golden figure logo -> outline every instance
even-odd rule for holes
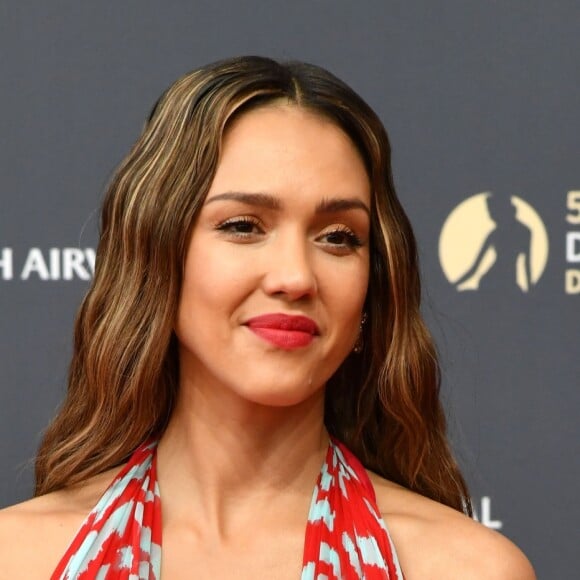
[[[519,197],[482,192],[468,198],[454,208],[444,223],[439,240],[439,258],[445,276],[458,291],[477,290],[512,290],[527,292],[538,282],[546,266],[549,248],[548,236],[542,220],[533,207]]]

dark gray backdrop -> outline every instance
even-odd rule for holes
[[[580,263],[566,262],[566,232],[580,231],[571,191],[580,190],[580,65],[579,2],[530,0],[513,2],[295,0],[291,2],[177,1],[76,2],[69,0],[7,2],[0,2],[0,465],[0,506],[30,497],[32,481],[31,463],[40,434],[63,396],[74,312],[88,284],[91,257],[74,251],[95,248],[99,201],[108,178],[137,135],[154,100],[175,78],[199,65],[227,56],[250,53],[305,60],[323,65],[351,84],[380,114],[392,139],[396,185],[418,235],[425,283],[425,312],[442,356],[443,390],[454,446],[469,481],[480,519],[513,539],[530,557],[540,578],[577,578],[580,510],[578,506],[580,369],[577,341],[580,318],[580,289],[565,292],[565,270],[580,270]],[[549,234],[549,260],[541,278],[528,294],[516,291],[507,279],[484,291],[460,292],[445,278],[438,256],[439,237],[446,218],[455,206],[475,194],[485,191],[522,198],[536,210]],[[580,255],[580,240],[572,249]]]

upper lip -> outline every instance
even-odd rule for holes
[[[314,335],[319,335],[319,329],[315,321],[303,315],[289,315],[281,313],[270,313],[251,318],[244,323],[250,327],[274,329],[305,332]]]

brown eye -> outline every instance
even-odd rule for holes
[[[359,247],[362,245],[361,239],[348,228],[338,228],[323,235],[322,238],[327,244],[339,247],[353,249]]]
[[[240,237],[245,237],[257,234],[263,233],[259,223],[257,220],[247,217],[237,218],[230,219],[217,225],[216,229],[222,232],[228,233]]]

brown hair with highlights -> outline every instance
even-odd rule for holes
[[[179,370],[173,327],[179,299],[184,261],[191,230],[215,174],[223,135],[229,121],[246,110],[282,99],[332,120],[350,136],[364,159],[372,185],[371,260],[362,353],[349,355],[326,385],[325,422],[330,433],[343,441],[369,469],[412,490],[471,515],[472,510],[467,487],[448,446],[444,413],[439,399],[440,375],[434,344],[420,314],[421,291],[415,237],[395,192],[390,165],[390,146],[383,124],[369,106],[347,85],[322,68],[301,62],[279,63],[267,58],[251,56],[224,60],[191,72],[172,85],[157,102],[138,140],[116,172],[105,196],[94,280],[77,316],[67,395],[61,409],[45,433],[36,461],[36,494],[43,494],[80,482],[124,462],[143,440],[163,434],[176,400]]]

